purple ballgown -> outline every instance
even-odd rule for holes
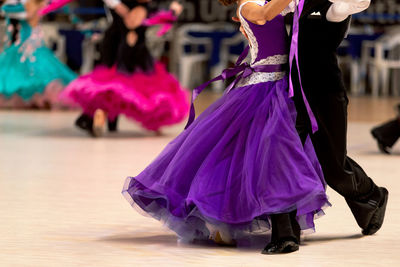
[[[279,16],[262,26],[251,23],[243,17],[240,18],[250,41],[251,62],[239,75],[234,87],[206,110],[176,138],[163,151],[142,173],[135,177],[128,177],[123,188],[123,194],[132,206],[137,205],[148,214],[163,222],[185,240],[206,239],[213,234],[211,229],[224,229],[233,239],[240,238],[247,234],[270,229],[269,215],[297,210],[297,218],[302,230],[313,229],[315,216],[320,214],[324,206],[329,205],[325,191],[325,183],[321,169],[310,141],[303,146],[295,128],[296,113],[293,101],[289,98],[287,74],[285,68],[288,59],[287,38],[283,16]]]

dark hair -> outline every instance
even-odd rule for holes
[[[222,5],[227,6],[233,4],[237,2],[237,0],[218,0]]]

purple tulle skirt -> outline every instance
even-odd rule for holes
[[[199,116],[194,122],[166,147],[162,153],[138,176],[127,178],[122,193],[132,206],[138,206],[148,214],[163,222],[184,240],[207,239],[211,234],[211,229],[223,229],[233,238],[241,238],[245,235],[270,229],[269,215],[297,210],[297,219],[302,229],[313,229],[315,216],[323,214],[322,209],[329,204],[325,191],[326,186],[320,166],[310,140],[303,146],[295,128],[296,113],[293,101],[287,95],[287,78],[278,81],[268,82],[237,88],[224,95]]]

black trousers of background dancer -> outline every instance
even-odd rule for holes
[[[397,107],[398,109],[398,113],[397,117],[376,127],[371,130],[371,133],[376,140],[379,148],[382,153],[389,154],[391,153],[390,150],[394,145],[400,138],[400,105],[399,103]]]

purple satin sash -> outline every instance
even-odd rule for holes
[[[291,44],[290,48],[289,61],[290,72],[289,79],[289,97],[294,97],[294,89],[292,81],[292,68],[293,60],[296,59],[297,69],[297,74],[299,79],[300,87],[303,99],[305,105],[311,122],[312,132],[315,133],[318,129],[318,125],[315,117],[310,106],[303,89],[301,78],[299,65],[298,58],[298,43],[299,25],[299,21],[304,5],[305,0],[299,0],[299,3],[295,10],[293,18],[293,24]]]
[[[241,79],[249,76],[255,72],[277,72],[285,70],[285,64],[281,65],[280,64],[268,65],[251,66],[246,62],[242,63],[247,56],[249,51],[249,45],[243,52],[239,57],[234,67],[226,69],[220,75],[205,83],[199,86],[193,90],[192,97],[191,105],[188,122],[185,128],[188,128],[195,118],[195,113],[194,102],[197,97],[207,86],[216,81],[223,80],[236,76],[235,80],[225,89],[225,93],[229,93]]]

